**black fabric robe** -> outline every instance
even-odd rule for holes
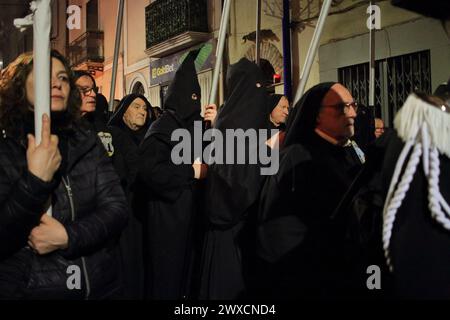
[[[206,210],[208,226],[202,257],[202,266],[200,299],[234,299],[246,296],[254,261],[254,234],[255,204],[264,178],[260,171],[261,167],[259,163],[249,165],[247,160],[246,165],[226,164],[214,164],[209,166],[206,190]],[[225,103],[219,111],[215,127],[223,133],[228,129],[268,129],[268,95],[263,85],[263,74],[257,65],[244,58],[237,63],[231,66],[227,75],[227,86],[229,93]],[[247,140],[246,145],[247,157],[257,149],[251,149]],[[262,140],[258,142],[260,148],[267,148]],[[225,154],[231,150],[225,150]]]
[[[139,212],[138,208],[134,208],[134,192],[132,189],[137,173],[138,159],[137,153],[139,145],[143,139],[147,130],[154,118],[150,104],[144,96],[134,94],[130,94],[123,98],[117,110],[111,118],[108,124],[108,130],[112,137],[112,144],[114,149],[112,157],[113,164],[115,169],[118,174],[129,204],[132,210],[127,227],[124,230],[120,239],[120,245],[122,261],[123,291],[123,299],[139,300],[144,298],[144,275],[143,252],[143,241],[142,212]],[[148,109],[146,122],[143,127],[136,131],[131,130],[123,121],[123,116],[133,101],[138,98],[142,99],[146,104]]]
[[[348,219],[353,221],[353,232],[349,235],[352,245],[351,257],[361,266],[376,265],[381,267],[382,290],[372,297],[412,299],[450,299],[450,275],[448,271],[450,267],[450,257],[448,253],[450,242],[450,233],[432,219],[428,204],[428,181],[422,169],[422,159],[419,164],[408,191],[396,215],[390,243],[390,254],[394,270],[392,274],[388,269],[384,255],[382,239],[383,209],[385,200],[398,158],[404,146],[404,142],[399,138],[395,130],[391,130],[382,135],[369,150],[367,163],[342,203],[338,215],[347,215]],[[450,186],[449,179],[444,178],[450,175],[450,159],[441,153],[440,157],[440,190],[445,200],[450,202]]]
[[[428,181],[422,169],[422,161],[421,161],[411,183],[408,191],[396,216],[390,246],[393,267],[392,282],[394,297],[405,299],[450,299],[450,256],[449,252],[450,244],[450,232],[433,219],[429,208],[428,193]],[[387,193],[392,175],[399,155],[404,144],[397,136],[393,135],[392,139],[388,142],[383,163],[382,176],[383,190]],[[439,184],[441,193],[448,204],[450,201],[450,160],[447,156],[440,154],[440,179]],[[447,113],[442,115],[446,117],[450,117]]]
[[[334,218],[333,213],[360,170],[362,163],[352,146],[345,147],[333,145],[316,134],[314,130],[321,102],[334,83],[324,83],[312,88],[302,98],[289,118],[285,146],[280,156],[280,168],[277,175],[268,178],[261,193],[258,216],[258,245],[257,250],[260,260],[258,274],[260,278],[258,291],[260,296],[282,299],[335,297],[341,294],[346,281],[342,260],[344,230]]]
[[[194,121],[201,121],[200,112],[200,106],[201,94],[194,63],[196,52],[191,52],[186,58],[178,70],[166,96],[164,112],[151,126],[139,149],[138,183],[136,189],[140,191],[137,199],[139,206],[145,211],[145,227],[144,244],[146,272],[146,296],[151,299],[173,300],[192,297],[193,286],[191,284],[193,273],[196,245],[194,235],[198,236],[194,229],[197,225],[198,214],[196,206],[199,202],[196,198],[198,184],[194,177],[194,171],[191,163],[176,165],[172,162],[171,155],[172,148],[179,142],[171,141],[171,135],[175,129],[185,129],[192,133],[194,126]]]

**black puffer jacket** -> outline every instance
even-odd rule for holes
[[[127,221],[128,215],[127,203],[117,176],[103,146],[94,133],[77,129],[67,140],[65,168],[64,173],[58,173],[52,182],[46,183],[34,176],[27,170],[26,159],[26,148],[24,140],[19,140],[8,137],[4,130],[0,138],[0,299],[104,299],[114,297],[120,289],[117,247],[116,242]],[[44,256],[39,256],[27,247],[27,240],[31,230],[38,225],[50,193],[52,197],[53,217],[65,226],[69,239],[69,244],[67,250],[58,250]]]

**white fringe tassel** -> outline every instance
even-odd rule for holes
[[[394,126],[400,138],[405,142],[416,139],[418,133],[424,123],[426,123],[428,127],[428,131],[430,138],[430,144],[436,146],[440,153],[444,154],[450,158],[450,114],[441,111],[438,107],[431,105],[419,98],[415,95],[411,94],[397,114],[394,121]]]
[[[408,192],[410,184],[421,160],[423,169],[428,181],[428,198],[431,215],[441,226],[450,231],[450,207],[439,190],[439,177],[440,171],[439,152],[450,158],[450,115],[427,103],[412,94],[408,98],[404,105],[395,118],[394,123],[398,135],[406,143],[398,159],[390,185],[383,212],[383,246],[387,264],[392,272],[393,268],[390,253],[390,242],[394,225],[396,214]],[[400,175],[406,161],[406,167],[402,175]],[[406,160],[411,152],[408,162]]]

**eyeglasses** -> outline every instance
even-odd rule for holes
[[[350,108],[353,108],[356,113],[358,110],[358,103],[354,101],[351,102],[344,102],[332,105],[325,105],[322,107],[332,107],[342,111],[342,112],[346,113],[350,111]]]
[[[92,91],[93,92],[96,94],[98,94],[98,87],[86,88],[78,87],[79,91],[85,96],[90,95]]]

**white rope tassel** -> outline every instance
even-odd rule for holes
[[[431,145],[436,146],[439,152],[450,158],[450,115],[442,111],[437,107],[433,106],[419,98],[415,95],[411,94],[397,114],[394,123],[395,128],[400,138],[405,142],[416,139],[417,134],[422,127],[424,123],[426,123]]]
[[[450,230],[450,209],[448,204],[443,197],[439,189],[439,183],[440,167],[439,154],[436,148],[433,148],[430,154],[430,175],[428,176],[428,180],[429,184],[428,189],[429,209],[430,209],[432,217],[447,230]]]
[[[404,173],[391,199],[385,203],[385,208],[383,214],[384,219],[383,228],[383,246],[387,264],[392,272],[393,270],[390,255],[390,241],[397,211],[400,207],[405,197],[418,165],[420,161],[420,157],[422,154],[422,144],[418,142],[415,146],[407,165]],[[398,161],[396,167],[395,171],[401,171],[404,163],[404,159],[403,161]],[[397,185],[397,179],[391,181],[391,187]],[[405,149],[407,150],[405,145]]]
[[[442,195],[439,189],[440,162],[439,152],[450,158],[450,116],[437,108],[420,99],[414,95],[410,95],[402,108],[398,113],[394,122],[398,135],[405,143],[396,165],[383,211],[383,247],[388,267],[392,273],[393,269],[390,253],[390,242],[397,212],[406,196],[420,160],[422,160],[423,169],[428,182],[428,200],[432,218],[442,225],[445,229],[450,231],[450,206]],[[414,144],[414,148],[401,178],[400,176],[408,155]]]

